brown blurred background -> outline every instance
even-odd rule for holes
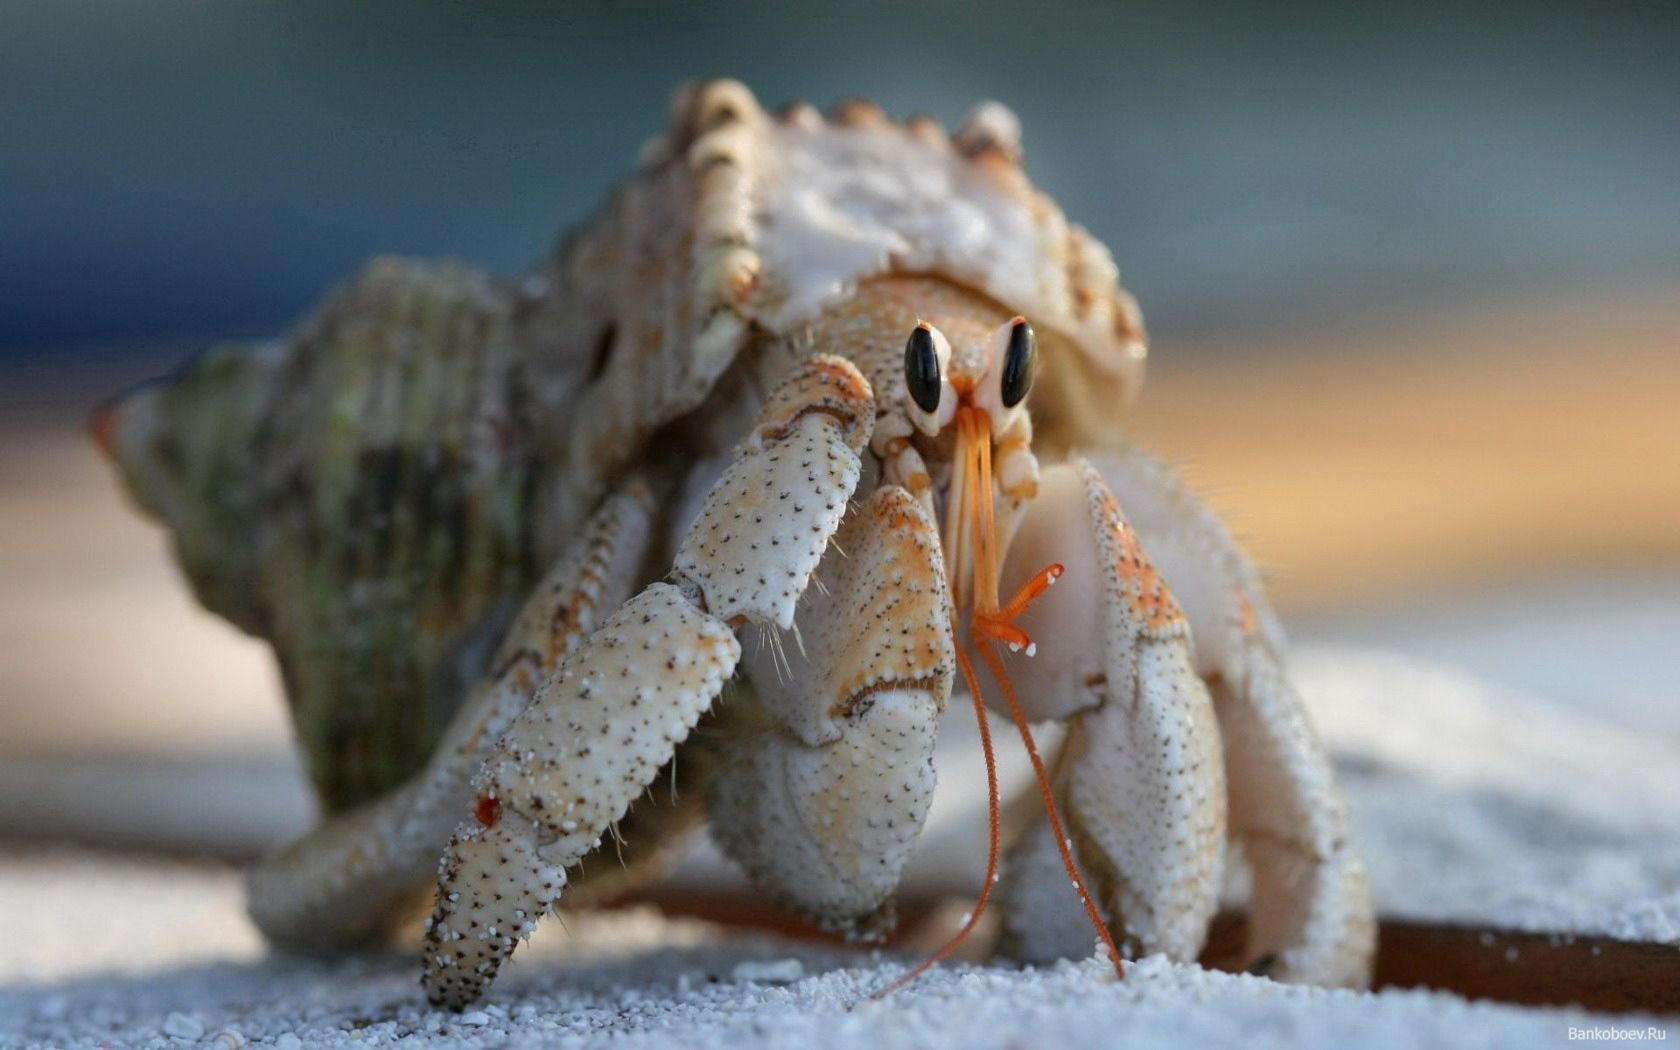
[[[248,856],[310,819],[267,652],[193,606],[156,529],[135,516],[79,432],[87,408],[119,387],[160,373],[212,338],[277,333],[372,252],[451,255],[514,271],[588,210],[660,122],[669,87],[692,74],[739,75],[768,103],[870,94],[899,115],[926,109],[950,121],[985,96],[1017,108],[1037,181],[1111,246],[1154,334],[1150,375],[1128,427],[1185,470],[1245,539],[1298,636],[1399,648],[1615,715],[1620,696],[1680,695],[1673,639],[1680,626],[1680,127],[1673,119],[1680,23],[1672,4],[1454,5],[1393,15],[1380,6],[1289,4],[1261,19],[1234,5],[1088,3],[971,9],[633,4],[448,8],[424,5],[12,6],[0,14],[0,381],[0,838],[80,838]]]

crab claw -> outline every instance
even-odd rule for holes
[[[711,490],[673,560],[674,584],[652,583],[600,626],[539,689],[497,743],[475,782],[474,819],[462,824],[450,841],[439,877],[437,902],[424,940],[422,981],[431,1002],[458,1010],[478,999],[502,963],[560,898],[568,868],[597,846],[688,736],[735,670],[742,651],[732,629],[742,623],[791,627],[796,605],[843,517],[860,472],[858,452],[867,443],[875,409],[870,388],[857,369],[841,359],[818,355],[797,367],[765,403],[757,426]]]
[[[955,663],[936,527],[915,497],[899,487],[880,489],[849,515],[823,563],[824,587],[805,594],[795,622],[802,642],[792,646],[774,640],[747,659],[746,669],[757,704],[771,727],[753,726],[733,739],[711,799],[712,832],[725,853],[742,865],[765,895],[830,929],[866,940],[890,930],[891,899],[927,813],[934,790],[933,748],[937,719],[950,693]]]
[[[1212,700],[1193,663],[1188,624],[1096,470],[1082,462],[1049,468],[1011,548],[1004,582],[1019,584],[1027,566],[1041,565],[1053,554],[1068,567],[1054,597],[1022,613],[1022,625],[1040,644],[1036,659],[1013,658],[1010,669],[1028,719],[1065,719],[1069,736],[1055,774],[1055,786],[1078,861],[1119,941],[1133,957],[1158,952],[1183,961],[1197,958],[1218,901],[1223,876],[1226,806],[1224,767]],[[1029,925],[1042,910],[1030,897],[1066,889],[1055,882],[1045,888],[1012,878],[1005,902],[1006,926]]]
[[[1283,640],[1253,569],[1224,527],[1165,466],[1136,449],[1114,449],[1092,460],[1117,497],[1161,573],[1175,587],[1194,633],[1197,673],[1208,683],[1219,722],[1230,792],[1230,831],[1253,875],[1244,966],[1265,962],[1273,980],[1358,987],[1370,981],[1376,926],[1367,877],[1354,842],[1348,807],[1337,785],[1329,757],[1313,730],[1281,658]]]
[[[690,605],[673,585],[652,584],[608,619],[541,689],[508,730],[478,778],[473,821],[462,824],[450,842],[440,875],[438,900],[425,937],[423,982],[431,1002],[459,1009],[478,998],[503,961],[557,901],[566,882],[565,869],[594,848],[609,825],[623,816],[717,696],[739,657],[739,645],[726,625]]]

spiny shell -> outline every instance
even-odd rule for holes
[[[707,401],[726,369],[752,340],[797,341],[806,325],[864,279],[891,273],[932,273],[978,290],[1062,337],[1078,359],[1056,362],[1070,389],[1106,414],[1137,391],[1145,358],[1141,322],[1107,252],[1031,186],[1020,167],[1019,129],[1012,113],[989,103],[951,136],[925,117],[897,124],[868,103],[844,103],[826,118],[804,105],[768,115],[740,83],[719,81],[678,91],[669,130],[644,147],[641,164],[592,220],[524,279],[503,282],[456,265],[377,260],[282,343],[212,349],[169,380],[129,396],[105,419],[110,446],[137,501],[174,530],[177,553],[201,601],[274,646],[313,779],[328,811],[343,809],[392,788],[420,767],[512,609],[613,478],[642,463],[676,474],[684,449],[649,447],[658,428],[688,414],[730,408]]]
[[[1081,378],[1111,408],[1127,402],[1140,386],[1146,350],[1141,319],[1107,250],[1033,188],[1020,167],[1019,125],[1012,113],[996,103],[982,104],[952,138],[931,134],[926,118],[896,124],[868,103],[844,103],[826,120],[806,105],[768,115],[739,82],[717,81],[677,91],[669,130],[643,147],[641,170],[618,187],[599,217],[564,244],[541,273],[559,292],[542,301],[540,322],[564,345],[602,347],[607,355],[575,422],[565,491],[583,497],[637,454],[654,428],[700,405],[753,332],[789,336],[862,280],[887,273],[933,273],[973,287],[1072,341],[1082,358],[1056,366]]]

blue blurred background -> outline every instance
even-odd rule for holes
[[[687,77],[738,76],[768,104],[868,95],[899,116],[922,110],[954,122],[978,99],[997,98],[1020,112],[1034,179],[1111,246],[1159,341],[1324,324],[1375,311],[1401,314],[1510,290],[1570,294],[1629,283],[1680,286],[1680,6],[1666,0],[1589,0],[1560,4],[1475,4],[963,3],[687,4],[163,3],[17,0],[0,6],[0,352],[14,358],[128,344],[275,333],[373,252],[456,256],[499,270],[520,269],[589,209],[659,125],[671,87]]]

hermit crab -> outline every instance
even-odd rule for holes
[[[1355,986],[1367,981],[1375,931],[1363,869],[1349,842],[1348,814],[1281,662],[1282,641],[1255,574],[1222,525],[1159,463],[1127,442],[1120,418],[1144,370],[1144,330],[1108,252],[1026,180],[1014,116],[988,103],[951,135],[928,118],[895,123],[866,102],[767,113],[741,84],[722,80],[679,90],[669,125],[594,218],[526,276],[502,280],[456,264],[376,260],[285,340],[215,349],[97,414],[93,427],[141,506],[171,527],[178,559],[205,605],[272,643],[326,822],[249,874],[250,914],[276,944],[329,947],[375,936],[435,874],[436,900],[423,937],[422,982],[432,1001],[459,1009],[481,997],[502,962],[556,904],[605,900],[652,875],[701,821],[766,896],[826,928],[869,939],[891,927],[893,892],[934,796],[934,733],[954,688],[971,699],[991,765],[988,706],[1013,720],[1034,762],[1045,806],[1001,853],[995,772],[986,901],[996,883],[1003,953],[1031,962],[1090,952],[1092,920],[1110,956],[1198,957],[1230,866],[1241,861],[1251,884],[1245,960],[1284,980]],[[1063,722],[1060,751],[1041,761],[1029,723]]]

